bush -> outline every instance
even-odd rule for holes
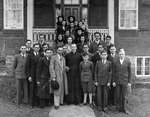
[[[1,78],[0,79],[0,97],[11,102],[16,103],[16,83],[14,78],[10,78],[5,77]]]

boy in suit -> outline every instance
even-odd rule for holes
[[[107,62],[107,53],[105,50],[101,52],[101,56],[102,60],[97,61],[95,68],[95,85],[97,86],[97,90],[96,94],[97,98],[97,102],[98,110],[101,110],[105,112],[107,108],[108,102],[108,87],[110,87],[111,77],[110,78],[111,72],[111,64],[108,60]]]
[[[16,79],[17,93],[17,103],[18,105],[22,103],[28,103],[28,89],[27,80],[26,80],[27,78],[25,68],[27,56],[26,51],[26,45],[25,47],[24,45],[20,47],[20,54],[15,55],[14,63],[13,66],[14,74]]]

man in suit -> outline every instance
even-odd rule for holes
[[[111,64],[108,60],[107,62],[107,53],[105,50],[101,52],[101,57],[102,59],[98,61],[97,62],[95,68],[95,84],[97,87],[96,98],[97,96],[97,102],[98,110],[106,111],[108,103],[108,87],[110,87],[111,79]]]
[[[45,53],[39,60],[37,67],[37,81],[36,81],[38,89],[37,87],[37,95],[39,99],[40,107],[41,108],[42,108],[48,105],[49,103],[50,95],[49,86],[50,74],[49,70],[50,60],[53,53],[53,51],[49,49],[45,49],[47,50],[44,50],[44,54]]]
[[[98,32],[96,32],[94,33],[95,39],[93,42],[92,41],[89,47],[89,53],[90,51],[93,55],[98,49],[98,47],[100,44],[104,47],[105,44],[103,40],[101,40],[100,35],[100,33]]]
[[[67,80],[66,71],[66,67],[65,58],[62,56],[63,50],[62,46],[61,48],[60,46],[57,50],[57,54],[53,56],[52,57],[50,62],[49,71],[50,69],[51,80],[56,80],[59,84],[59,88],[58,90],[54,90],[54,105],[55,109],[58,109],[61,103],[61,105],[63,105],[64,95],[67,95],[68,93],[68,87]]]
[[[26,80],[27,78],[25,68],[27,56],[26,51],[26,45],[25,47],[24,45],[20,47],[20,54],[15,55],[15,57],[13,67],[14,74],[16,79],[17,93],[17,103],[18,105],[22,103],[26,103],[27,105],[28,101],[28,89],[27,80]]]
[[[118,58],[116,62],[115,60],[114,67],[114,73],[113,82],[113,86],[116,87],[117,95],[116,97],[118,101],[117,104],[118,107],[120,112],[122,112],[126,113],[125,106],[125,98],[127,91],[127,87],[131,87],[131,63],[129,59],[130,58],[125,57],[125,51],[124,49],[120,49],[119,52],[119,58]]]
[[[33,108],[33,106],[37,106],[39,102],[38,103],[37,92],[37,88],[36,79],[37,81],[36,77],[37,79],[36,75],[37,65],[39,61],[40,55],[39,51],[40,49],[40,45],[37,43],[36,42],[33,46],[33,51],[34,49],[33,53],[28,56],[27,59],[26,67],[27,75],[29,83],[28,86],[29,84],[29,102]]]
[[[113,68],[114,64],[114,62],[117,60],[118,56],[116,52],[116,48],[113,44],[110,48],[110,53],[107,58],[107,60],[109,60],[110,61],[112,65],[112,69],[111,80],[111,89],[110,87],[109,92],[108,96],[109,94],[108,98],[109,96],[108,100],[108,104],[111,105],[115,105],[117,100],[116,100],[115,96],[116,98],[115,94],[116,95],[115,93],[116,87],[113,87],[112,82],[113,84],[113,79],[112,81],[114,74],[114,69],[113,71],[114,66]]]
[[[31,46],[32,46],[31,40],[27,40],[26,43],[26,49],[27,47],[26,53],[28,54],[32,54],[33,52],[33,50]]]
[[[95,67],[97,61],[100,60],[101,60],[101,53],[104,49],[102,44],[100,44],[99,43],[97,52],[93,55],[91,59]]]

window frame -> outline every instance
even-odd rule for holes
[[[124,8],[126,9],[121,9],[121,0],[119,0],[119,7],[118,11],[119,9],[118,20],[119,21],[118,26],[119,30],[138,30],[139,26],[139,0],[137,0],[136,7],[135,9],[130,9]],[[121,10],[129,11],[134,10],[136,11],[136,26],[134,27],[125,27],[127,26],[122,27],[121,24]]]
[[[150,56],[136,56],[135,59],[135,75],[138,79],[139,76],[141,78],[145,78],[150,77],[150,73],[149,75],[145,75],[146,68],[145,70],[146,66],[145,65],[145,61],[148,57],[150,60]],[[141,71],[141,75],[138,75],[137,72],[137,60],[138,58],[142,58],[142,62],[141,69],[142,67]],[[150,67],[150,66],[149,65],[149,67]]]
[[[10,10],[6,8],[8,7],[5,6],[8,6],[4,3],[6,3],[5,0],[3,0],[3,29],[6,30],[24,30],[24,0],[20,1],[22,2],[22,8],[19,10],[22,10],[22,15],[21,13],[22,17],[21,15],[22,19],[21,23],[22,23],[20,27],[17,27],[17,25],[14,27],[6,26],[7,21],[6,20],[7,10]],[[13,8],[12,10],[14,10]]]

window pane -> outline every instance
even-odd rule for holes
[[[5,0],[4,3],[4,29],[23,29],[24,25],[23,20],[24,22],[23,18],[24,20],[23,15],[23,0],[14,0],[16,1],[12,0]]]
[[[82,4],[88,4],[88,0],[82,0]]]
[[[138,75],[142,75],[142,58],[137,58],[137,72],[136,70],[137,74]]]
[[[61,0],[56,0],[56,4],[61,4]]]
[[[86,8],[82,8],[82,19],[87,19],[88,11],[88,9]]]
[[[145,75],[150,75],[150,58],[146,58],[145,61]]]
[[[64,4],[79,4],[79,0],[64,0]]]
[[[137,25],[136,20],[136,10],[121,10],[120,13],[120,27],[128,28],[132,28],[136,27],[136,23]]]
[[[137,5],[136,5],[138,1],[139,0],[120,0],[120,9],[136,9],[137,7]]]
[[[79,4],[79,0],[72,0],[72,4]]]

